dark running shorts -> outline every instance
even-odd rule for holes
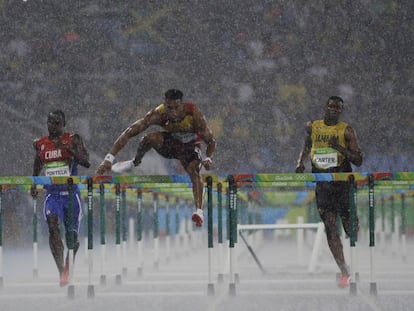
[[[185,168],[187,167],[189,163],[193,162],[195,159],[201,163],[202,158],[201,156],[201,152],[199,143],[192,141],[188,143],[184,143],[172,137],[171,133],[167,132],[161,132],[163,139],[163,144],[160,148],[156,150],[159,154],[166,158],[173,159],[178,159]]]
[[[349,183],[345,181],[341,181],[337,182],[317,182],[316,187],[316,200],[318,209],[335,211],[339,213],[349,212]]]

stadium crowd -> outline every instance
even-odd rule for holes
[[[110,1],[73,2],[69,1],[3,1],[0,5],[0,57],[1,121],[3,132],[0,143],[2,152],[1,175],[28,175],[31,170],[31,141],[44,130],[44,118],[51,107],[64,109],[74,129],[82,134],[91,153],[92,167],[84,174],[92,174],[117,132],[162,99],[163,91],[172,87],[183,89],[185,99],[198,103],[207,117],[217,138],[218,150],[213,169],[218,173],[257,172],[293,172],[295,163],[293,159],[302,145],[303,125],[306,120],[316,118],[320,113],[319,108],[329,95],[341,95],[345,101],[345,118],[357,129],[365,157],[363,171],[398,171],[413,170],[408,160],[413,151],[412,137],[414,122],[413,97],[413,50],[412,21],[413,5],[409,0],[349,1],[332,4],[328,1],[255,1],[251,0],[195,2],[191,5],[184,1],[125,1],[121,3]],[[179,167],[166,162],[167,172],[174,173]],[[132,143],[124,157],[129,156],[135,148]]]
[[[92,176],[118,132],[163,100],[164,91],[171,88],[183,89],[185,100],[196,102],[204,112],[217,139],[217,151],[212,172],[217,174],[238,173],[294,173],[298,151],[303,147],[304,121],[320,118],[322,104],[330,95],[340,95],[345,101],[344,119],[357,130],[365,159],[359,171],[413,171],[410,158],[413,153],[414,112],[413,108],[413,5],[411,0],[305,1],[301,0],[175,1],[111,1],[107,0],[75,1],[21,1],[8,0],[0,2],[0,122],[3,133],[0,137],[0,174],[4,176],[31,175],[34,154],[32,144],[34,138],[44,134],[47,112],[58,109],[65,111],[70,130],[81,134],[91,155],[91,167],[79,173]],[[23,220],[30,222],[30,215],[21,218],[13,211],[20,204],[12,193],[4,196],[4,203],[13,202],[12,208],[5,209],[6,230],[20,226],[30,230],[30,226],[20,225]],[[162,168],[158,159],[151,169],[144,161],[141,169],[144,173],[181,174],[183,169],[173,161],[165,161]],[[127,160],[134,154],[137,143],[131,142],[120,156]]]

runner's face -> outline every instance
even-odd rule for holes
[[[337,121],[342,112],[343,107],[341,102],[330,100],[327,104],[325,108],[325,119],[333,121]]]
[[[63,132],[63,121],[60,115],[54,114],[53,115],[52,113],[48,115],[47,123],[49,134],[49,136],[54,137],[59,137]]]
[[[175,100],[167,99],[166,98],[165,103],[166,112],[168,119],[172,122],[177,122],[182,120],[185,116],[185,110],[180,99]]]

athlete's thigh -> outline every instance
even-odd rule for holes
[[[188,173],[191,173],[188,171],[192,171],[196,173],[197,173],[201,170],[201,166],[202,156],[200,148],[196,145],[192,144],[186,144],[184,148],[178,157],[182,166],[183,166]]]
[[[338,189],[337,194],[338,199],[337,202],[337,207],[336,207],[339,215],[340,215],[343,227],[347,235],[350,236],[350,195],[349,184],[345,184],[343,187]],[[359,222],[358,217],[357,215],[355,221],[356,227],[357,232],[359,227]]]
[[[199,146],[195,142],[184,143],[172,137],[171,133],[163,132],[163,143],[161,147],[156,149],[159,154],[166,158],[174,159],[178,159],[185,169],[189,164],[195,160],[201,162],[201,152]]]
[[[177,150],[179,150],[182,143],[176,140],[172,137],[171,133],[167,132],[161,132],[162,138],[162,143],[160,147],[154,147],[155,150],[162,156],[166,158],[173,159],[177,159]]]
[[[341,216],[344,217],[349,217],[350,209],[350,207],[349,202],[350,204],[349,197],[350,193],[349,188],[349,184],[347,183],[342,183],[337,185],[336,190],[336,209]]]
[[[80,231],[79,230],[79,225],[81,213],[81,202],[79,194],[75,192],[73,195],[72,201],[73,215],[72,221],[73,229],[76,232]],[[69,207],[70,209],[69,202],[69,198],[67,195],[64,206],[63,211],[64,209],[64,223],[66,232],[68,232],[69,226],[69,219],[70,221],[69,214]]]
[[[329,209],[334,210],[335,208],[335,192],[332,183],[328,182],[317,182],[316,187],[315,193],[316,197],[316,201],[318,208],[318,209],[322,209],[326,210]]]
[[[44,209],[43,211],[45,220],[46,219],[53,215],[57,215],[61,223],[62,222],[64,221],[64,211],[63,207],[64,201],[62,201],[62,197],[58,194],[47,194],[44,203]]]
[[[337,212],[336,214],[335,193],[334,188],[332,183],[326,182],[321,182],[316,184],[316,192],[315,190],[316,196],[317,206],[319,214],[325,226],[327,233],[331,232],[335,229],[336,225],[336,218]]]

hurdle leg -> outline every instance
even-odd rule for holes
[[[106,277],[105,273],[106,265],[106,222],[105,218],[106,213],[105,208],[105,187],[103,183],[102,182],[99,186],[99,191],[100,197],[99,201],[100,215],[100,242],[101,248],[100,265],[101,269],[100,282],[101,285],[106,285]]]

